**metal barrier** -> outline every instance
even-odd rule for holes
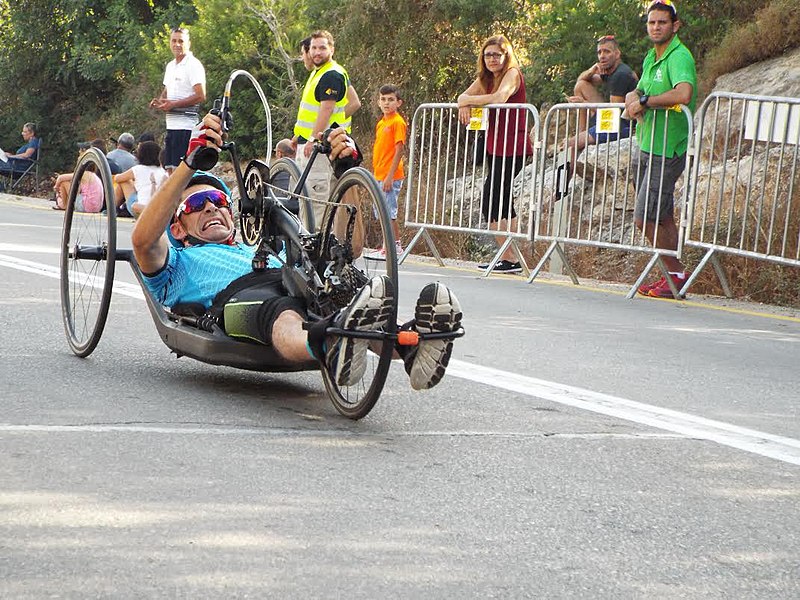
[[[702,259],[681,290],[684,295],[710,261],[726,294],[731,297],[731,290],[717,255],[724,254],[754,258],[784,265],[800,266],[800,195],[798,183],[798,150],[800,143],[800,99],[718,92],[709,96],[700,107],[696,146],[697,161],[693,172],[691,210],[688,215],[685,245],[706,250]]]
[[[491,233],[503,239],[486,272],[487,276],[507,248],[512,246],[526,273],[528,269],[517,242],[530,239],[533,233],[538,145],[539,115],[535,107],[527,104],[503,104],[484,107],[488,112],[472,111],[479,123],[471,122],[467,128],[459,122],[459,110],[456,104],[422,104],[415,112],[412,122],[410,138],[406,195],[405,227],[419,228],[400,259],[401,263],[419,240],[423,239],[440,265],[444,264],[428,231],[435,230],[479,234]],[[524,147],[529,143],[524,137],[530,136],[532,155],[493,156],[481,147],[484,139],[492,146],[489,134],[503,131],[507,134],[494,136],[500,146],[503,138],[515,148]],[[494,172],[498,173],[499,190],[489,184],[483,193],[484,181]],[[504,190],[511,192],[511,202],[503,202]],[[498,216],[493,222],[487,221],[486,214]],[[485,211],[480,208],[485,195]]]
[[[658,238],[658,227],[652,241],[648,240],[643,229],[636,225],[636,194],[633,183],[644,178],[645,189],[649,195],[654,184],[658,186],[656,213],[661,214],[661,206],[671,192],[664,188],[664,161],[652,154],[640,154],[634,135],[635,123],[630,123],[629,135],[625,134],[627,122],[621,118],[625,105],[613,103],[556,104],[549,110],[544,122],[535,239],[550,242],[547,250],[528,278],[528,282],[533,281],[548,260],[564,265],[574,284],[579,282],[563,248],[567,244],[614,249],[651,254],[650,260],[628,293],[628,298],[634,297],[637,289],[654,268],[658,267],[672,286],[663,258],[668,256],[680,257],[685,219],[681,218],[677,248],[662,248],[658,245],[674,245]],[[667,128],[671,119],[686,119],[690,141],[693,128],[691,112],[684,105],[666,109],[653,109],[661,113],[648,134],[652,140],[660,128],[665,143],[656,152],[665,154]],[[582,138],[586,138],[593,123],[592,137],[601,143],[581,147]],[[688,176],[692,153],[689,145],[683,177]],[[684,184],[682,214],[687,210],[688,186]],[[588,111],[594,111],[596,116],[590,116]]]

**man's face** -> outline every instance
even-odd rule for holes
[[[314,68],[314,64],[310,57],[309,52],[305,47],[301,46],[301,59],[303,63],[306,70],[311,72]]]
[[[668,43],[679,29],[679,21],[673,22],[671,12],[667,10],[654,9],[648,13],[647,28],[648,34],[652,42],[656,45],[662,45]]]
[[[182,59],[190,49],[190,40],[187,34],[180,32],[172,32],[170,39],[170,47],[174,57],[178,60]]]
[[[334,50],[333,45],[329,44],[328,40],[322,36],[318,38],[312,38],[309,51],[309,55],[314,66],[317,68],[325,64],[331,60]]]
[[[215,243],[224,243],[230,238],[234,230],[232,215],[227,208],[219,208],[208,200],[202,209],[191,213],[182,213],[178,218],[177,222],[172,224],[171,232],[176,239],[183,241],[189,235],[206,242]],[[203,190],[213,190],[217,188],[207,185],[196,185],[186,189],[182,195],[182,201],[191,194]]]
[[[603,73],[609,73],[613,72],[620,62],[621,56],[620,50],[612,42],[598,43],[597,50],[597,61],[600,68]]]
[[[379,99],[379,107],[384,115],[389,115],[395,113],[402,104],[402,100],[399,100],[393,92],[388,94],[380,94]]]
[[[29,129],[27,127],[23,127],[21,133],[21,134],[23,138],[26,142],[30,140],[33,136],[33,132]]]

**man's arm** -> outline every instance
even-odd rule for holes
[[[32,160],[37,148],[29,147],[21,153],[17,154],[7,154],[7,158],[28,159]]]
[[[164,86],[161,91],[160,95],[152,99],[149,105],[152,108],[158,108],[160,105],[166,98],[167,93],[166,86]]]
[[[625,98],[626,108],[628,115],[632,118],[638,118],[642,116],[647,108],[668,108],[680,104],[688,104],[691,100],[693,93],[693,86],[687,82],[682,82],[677,84],[674,88],[664,93],[648,97],[647,106],[642,105],[638,100],[643,94],[641,90],[637,89],[627,94]]]
[[[165,232],[181,200],[181,194],[194,172],[185,163],[181,162],[172,174],[158,190],[146,207],[135,224],[131,237],[134,254],[140,269],[144,273],[154,273],[160,270],[166,263],[169,243]]]
[[[398,141],[395,145],[395,149],[393,159],[388,173],[385,179],[382,183],[383,192],[389,192],[392,188],[394,178],[393,176],[398,167],[403,156],[404,148],[404,142]]]
[[[334,111],[336,102],[333,100],[324,100],[320,102],[320,108],[315,123],[313,127],[310,141],[316,140],[323,131],[328,128],[328,125],[330,118]],[[310,157],[313,149],[313,144],[306,144],[304,151],[305,157]]]
[[[361,108],[362,105],[359,97],[355,89],[352,85],[348,85],[347,92],[347,96],[348,102],[345,107],[345,116],[349,118],[357,111]]]
[[[134,254],[143,273],[155,273],[165,265],[168,253],[169,244],[165,231],[180,203],[182,193],[195,171],[182,161],[156,192],[135,224],[131,237]],[[204,117],[201,128],[206,139],[206,146],[218,149],[222,144],[220,117],[209,114]]]
[[[587,81],[591,83],[596,86],[599,86],[602,82],[601,74],[601,70],[599,64],[595,63],[589,68],[580,74],[577,79],[579,81]]]
[[[160,103],[156,107],[164,111],[168,111],[175,108],[182,108],[196,105],[204,102],[206,97],[205,86],[199,83],[193,86],[193,94],[189,97],[174,100],[162,99]]]

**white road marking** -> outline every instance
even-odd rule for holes
[[[60,268],[6,255],[0,254],[0,266],[3,266],[56,279],[60,279]],[[113,292],[123,295],[144,300],[144,295],[139,285],[121,281],[115,279],[114,282]],[[101,288],[104,280],[98,278],[94,278],[91,285],[96,288]]]
[[[795,465],[800,465],[800,440],[766,433],[678,411],[645,404],[564,384],[560,384],[453,359],[447,371],[450,376],[592,412],[632,422],[692,438],[705,440]],[[61,276],[58,268],[6,255],[0,255],[0,265],[57,279]],[[114,292],[133,297],[145,299],[138,285],[114,280]],[[38,426],[1,426],[0,430],[10,431],[9,427],[29,428]],[[57,426],[40,426],[52,431]]]
[[[451,360],[447,371],[448,375],[525,395],[547,400],[568,406],[629,421],[698,439],[706,440],[800,466],[800,440],[775,435],[669,409],[645,404],[585,389],[534,378],[457,360]]]

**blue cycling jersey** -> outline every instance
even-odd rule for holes
[[[168,259],[164,268],[152,276],[144,276],[144,282],[156,299],[162,304],[169,307],[184,303],[199,303],[207,307],[211,305],[215,296],[237,278],[252,272],[252,260],[256,249],[240,245],[205,244],[181,248],[169,247]],[[275,257],[271,255],[266,268],[280,268],[281,262]]]

